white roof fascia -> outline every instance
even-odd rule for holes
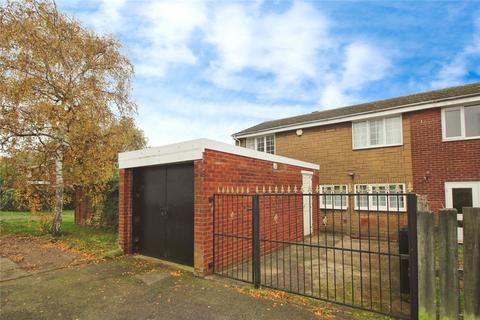
[[[198,139],[189,141],[157,147],[121,153],[119,153],[119,169],[140,167],[165,164],[178,163],[203,159],[203,152],[207,149],[233,154],[250,158],[291,165],[310,169],[319,170],[320,166],[315,164],[285,157],[257,151],[208,139]]]

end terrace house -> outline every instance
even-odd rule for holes
[[[480,82],[465,85],[371,102],[271,121],[264,122],[232,135],[238,145],[260,151],[298,159],[320,165],[319,177],[320,191],[325,193],[355,192],[381,193],[411,191],[427,197],[434,212],[443,207],[454,207],[460,210],[464,206],[480,206]],[[387,197],[379,197],[379,208],[387,210]],[[347,203],[328,203],[339,208],[346,208]],[[401,209],[407,204],[400,200]],[[356,209],[363,204],[355,203]],[[332,201],[339,202],[340,196]]]

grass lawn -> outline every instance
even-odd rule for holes
[[[73,249],[101,258],[119,254],[120,252],[117,242],[117,233],[114,229],[105,228],[81,226],[74,224],[73,210],[65,210],[63,214],[62,231],[62,236],[54,237],[41,231],[37,220],[39,215],[49,215],[49,213],[42,212],[37,214],[32,217],[28,212],[4,212],[0,211],[0,235],[26,235],[43,237],[51,239],[53,241],[58,241]]]

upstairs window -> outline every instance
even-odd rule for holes
[[[460,107],[446,108],[442,110],[442,132],[443,140],[452,140],[471,139],[480,138],[480,106],[468,106],[464,107]]]
[[[400,114],[399,116],[379,118],[356,122],[352,122],[352,139],[353,149],[360,149],[380,147],[400,145],[402,144],[402,117]]]
[[[247,138],[246,141],[246,147],[250,149],[256,150],[262,152],[270,153],[271,154],[275,154],[275,136],[273,135],[266,135],[268,136],[257,137]]]

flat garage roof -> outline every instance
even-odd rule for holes
[[[119,169],[131,168],[148,166],[175,163],[198,160],[203,158],[203,152],[207,149],[233,154],[241,156],[263,160],[273,162],[286,164],[306,168],[319,170],[320,166],[315,164],[285,157],[257,151],[208,139],[196,139],[188,141],[156,147],[148,148],[134,151],[119,153]]]

